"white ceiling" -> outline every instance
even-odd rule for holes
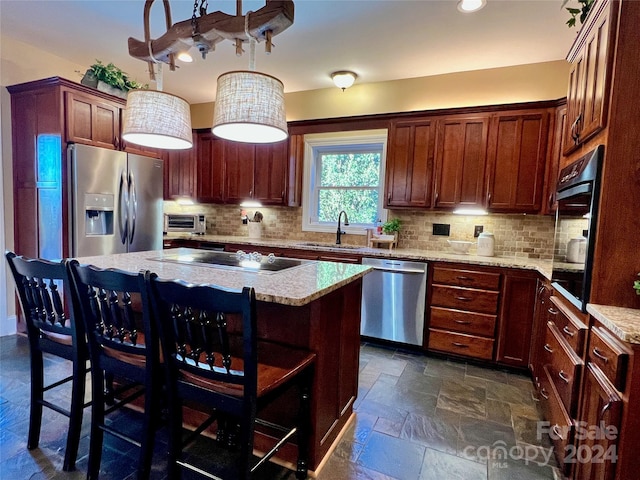
[[[293,25],[274,38],[275,48],[270,56],[265,55],[262,43],[257,46],[256,69],[280,78],[285,86],[285,93],[332,87],[330,73],[337,70],[350,69],[359,74],[358,82],[366,83],[564,59],[577,31],[564,25],[569,15],[562,7],[562,0],[488,0],[485,8],[476,13],[464,14],[456,10],[457,0],[295,0],[295,19]],[[143,83],[148,82],[146,63],[128,56],[127,37],[143,39],[143,0],[0,0],[0,33],[82,65],[90,65],[97,59],[115,64]],[[225,71],[248,68],[248,54],[236,58],[232,42],[222,41],[204,61],[193,51],[194,63],[184,65],[174,73],[165,68],[163,90],[183,96],[191,103],[214,101],[217,76]],[[170,0],[173,23],[190,18],[193,8],[193,0]],[[161,0],[157,0],[152,7],[151,35],[154,39],[164,33],[164,11]],[[219,10],[231,14],[235,13],[235,0],[209,0],[208,12]],[[243,10],[257,10],[264,5],[264,1],[245,0]]]

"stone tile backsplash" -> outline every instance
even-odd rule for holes
[[[482,225],[485,232],[494,233],[496,242],[496,255],[540,259],[551,259],[554,246],[554,220],[553,216],[529,215],[514,215],[498,214],[483,216],[468,216],[416,210],[390,210],[388,218],[400,218],[401,224],[398,247],[425,250],[445,251],[450,250],[447,239],[475,241],[473,234],[475,225]],[[262,234],[263,238],[324,242],[335,242],[335,233],[306,232],[301,230],[302,218],[302,208],[282,207],[245,208],[250,218],[257,209],[264,216]],[[248,236],[248,227],[241,222],[242,207],[210,204],[188,205],[179,205],[175,202],[164,202],[164,213],[205,213],[207,217],[207,233],[213,235]],[[432,235],[432,227],[434,223],[450,224],[450,237]],[[348,234],[343,237],[344,244],[365,245],[365,236]],[[475,245],[470,252],[475,254]]]

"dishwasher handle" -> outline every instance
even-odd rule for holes
[[[408,268],[388,267],[372,266],[373,270],[386,272],[397,273],[407,273],[424,274],[426,273],[424,269]]]

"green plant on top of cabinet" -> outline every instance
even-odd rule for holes
[[[389,132],[389,145],[387,162],[386,187],[387,195],[385,201],[385,207],[431,207],[434,149],[436,132],[435,119],[427,119],[411,121],[392,121]]]
[[[489,122],[490,118],[489,114],[473,114],[450,116],[438,121],[436,146],[433,206],[440,208],[473,207],[477,208],[484,207],[484,178],[487,155],[487,145]]]
[[[536,213],[541,209],[548,139],[549,109],[533,111],[518,111],[499,113],[492,116],[489,132],[488,159],[488,184],[486,196],[488,210],[496,212]]]

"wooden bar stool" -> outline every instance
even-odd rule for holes
[[[78,316],[82,319],[87,334],[89,353],[92,364],[92,413],[89,461],[87,478],[93,480],[99,478],[104,433],[108,433],[140,448],[138,464],[137,479],[149,478],[153,453],[155,431],[159,425],[162,370],[159,366],[159,342],[147,306],[145,276],[149,276],[149,271],[136,274],[113,269],[102,269],[89,265],[81,265],[75,260],[71,260],[68,265],[79,308]],[[122,429],[116,429],[108,419],[111,414],[141,397],[145,400],[141,438],[136,438]],[[113,378],[123,383],[115,390],[111,390]]]
[[[38,447],[42,421],[43,406],[69,417],[69,421],[63,466],[64,471],[74,470],[78,449],[84,408],[90,404],[84,402],[88,355],[83,325],[81,321],[68,313],[74,309],[64,309],[64,299],[69,306],[69,300],[72,296],[68,273],[64,262],[55,262],[18,256],[12,252],[6,252],[6,257],[15,282],[25,320],[30,348],[31,387],[30,398],[30,415],[27,448],[31,450]],[[72,361],[72,374],[68,377],[45,386],[45,372],[42,353],[48,353]],[[65,384],[71,382],[71,399],[69,409],[55,403],[45,400],[45,392]]]
[[[178,479],[183,468],[208,478],[249,479],[254,471],[263,464],[286,442],[297,437],[298,455],[296,477],[302,479],[307,477],[307,455],[310,423],[309,396],[315,358],[314,353],[257,339],[256,292],[251,288],[245,288],[241,291],[229,291],[210,286],[190,285],[180,281],[162,281],[152,274],[149,281],[149,290],[162,347],[166,377],[170,427],[168,478]],[[289,408],[300,408],[295,424],[287,428],[258,419],[260,411],[293,385],[297,385],[299,404]],[[222,454],[209,459],[205,468],[197,456],[185,454],[184,448],[213,423],[217,422],[217,442],[233,451],[233,455]],[[257,461],[252,457],[255,424],[268,426],[271,432],[281,432],[281,438],[274,448]],[[195,403],[213,414],[183,442],[182,435],[183,420],[182,409],[185,404]],[[238,439],[234,439],[237,425],[239,429]]]

